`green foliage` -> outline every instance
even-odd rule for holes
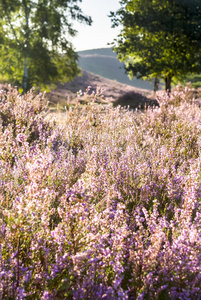
[[[182,78],[181,77],[181,82],[184,83],[191,82],[192,87],[197,89],[201,87],[201,74],[190,74],[186,76]]]
[[[26,91],[34,85],[39,84],[43,86],[50,83],[55,83],[58,81],[66,82],[64,81],[72,80],[79,71],[77,64],[77,55],[74,51],[72,44],[68,40],[70,36],[74,36],[77,32],[72,27],[71,21],[76,20],[91,25],[91,18],[83,15],[81,10],[77,4],[78,0],[65,0],[60,1],[56,0],[36,0],[38,1],[25,0],[21,1],[17,0],[11,1],[0,0],[0,81],[8,81],[22,87]]]
[[[171,81],[173,77],[178,77],[182,74],[193,73],[199,73],[201,68],[200,62],[201,54],[200,40],[201,34],[201,6],[199,0],[188,1],[174,0],[169,1],[165,0],[157,0],[153,1],[145,0],[135,0],[131,1],[125,0],[120,1],[122,7],[116,13],[112,12],[110,16],[112,18],[113,26],[124,25],[117,40],[115,40],[114,50],[118,53],[118,58],[125,63],[125,67],[130,77],[146,78],[164,78],[167,90],[171,90]]]

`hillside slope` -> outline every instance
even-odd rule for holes
[[[149,103],[153,101],[153,93],[149,90],[144,89],[136,88],[132,86],[120,83],[116,81],[108,79],[96,74],[85,71],[83,71],[82,76],[76,78],[71,82],[67,82],[64,84],[58,83],[57,88],[46,95],[52,105],[59,103],[64,106],[66,105],[66,101],[69,99],[72,104],[75,100],[78,91],[85,92],[88,86],[90,86],[90,93],[98,90],[102,90],[103,99],[106,103],[110,103],[124,105],[128,105],[133,108],[137,107],[145,102],[149,104]]]
[[[142,81],[144,80],[133,78],[135,79],[130,80],[125,72],[124,64],[119,61],[116,56],[116,53],[113,52],[111,48],[100,48],[102,49],[87,50],[78,52],[79,58],[79,65],[83,70],[97,74],[106,78],[120,82],[138,88],[149,90],[153,90],[153,83],[148,81]]]

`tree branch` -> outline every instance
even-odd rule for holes
[[[6,1],[5,0],[2,2],[5,14],[7,19],[12,31],[15,38],[18,44],[20,44],[19,40],[18,40],[16,32],[12,24],[9,12],[8,11],[6,4]]]

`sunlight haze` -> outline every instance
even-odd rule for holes
[[[89,26],[75,22],[74,27],[78,32],[76,36],[72,40],[73,45],[76,51],[109,47],[108,43],[110,43],[116,38],[120,31],[120,28],[111,28],[112,23],[110,18],[108,16],[110,13],[110,11],[117,11],[120,7],[119,0],[83,0],[80,6],[84,14],[92,17],[93,22],[91,26]]]

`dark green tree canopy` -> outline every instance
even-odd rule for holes
[[[117,53],[120,60],[125,62],[125,67],[130,77],[147,78],[145,79],[158,78],[164,78],[166,85],[166,90],[171,90],[171,81],[173,77],[178,77],[182,74],[197,73],[201,72],[201,0],[196,0],[122,0],[120,2],[122,7],[115,13],[112,11],[110,16],[114,27],[123,24],[123,28],[117,40],[114,41],[114,49]]]
[[[73,79],[78,72],[77,61],[77,55],[74,50],[69,38],[75,36],[76,32],[72,26],[74,19],[90,25],[92,21],[90,17],[84,16],[78,4],[83,0],[0,0],[0,80],[9,81],[23,87],[26,90],[35,84],[55,83],[59,80],[63,82]]]

